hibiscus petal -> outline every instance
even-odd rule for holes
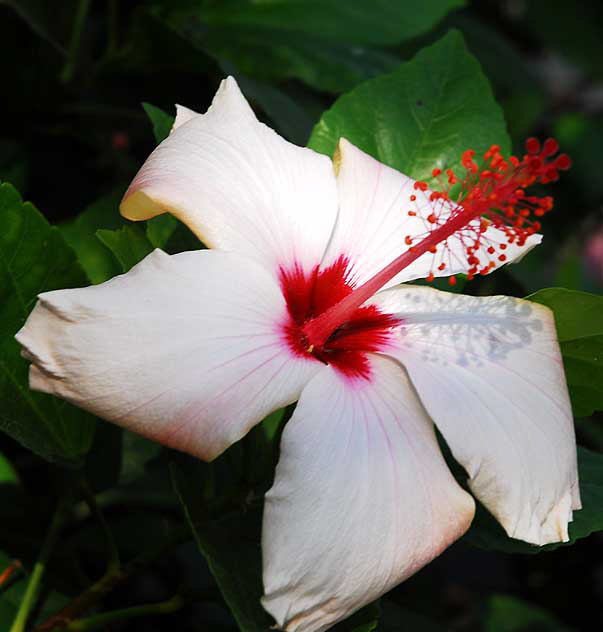
[[[182,105],[176,104],[176,114],[174,122],[172,128],[170,132],[171,133],[185,123],[192,119],[202,115],[195,111]]]
[[[454,481],[439,451],[432,424],[410,386],[403,368],[391,359],[372,355],[371,380],[349,380],[326,366],[305,388],[294,414],[284,430],[274,485],[266,497],[262,543],[264,563],[264,606],[287,632],[321,632],[382,594],[429,562],[467,529],[474,514],[474,501]]]
[[[333,227],[337,210],[337,195],[332,163],[328,158],[309,149],[295,146],[258,121],[232,78],[223,81],[208,112],[197,116],[190,110],[179,108],[176,122],[171,134],[149,157],[128,189],[121,206],[122,214],[129,219],[142,220],[169,211],[188,225],[208,247],[235,251],[259,259],[272,270],[297,263],[309,272],[321,260]]]
[[[286,306],[274,278],[261,265],[241,255],[216,251],[198,251],[169,256],[157,249],[128,273],[97,286],[44,293],[17,338],[24,349],[24,355],[31,360],[30,385],[35,389],[55,394],[116,423],[162,443],[209,460],[246,434],[251,427],[272,411],[296,400],[305,384],[322,364],[291,355],[283,341],[278,321],[285,318]]]
[[[574,427],[553,316],[549,309],[527,301],[501,296],[483,298],[451,294],[428,288],[401,286],[379,293],[374,301],[386,311],[395,313],[404,321],[398,333],[398,350],[386,352],[397,358],[405,367],[425,407],[446,439],[454,456],[468,470],[470,488],[500,522],[510,536],[540,545],[568,539],[567,524],[572,518],[572,509],[580,508]]]
[[[414,190],[414,180],[397,171],[382,164],[344,139],[341,139],[335,160],[340,203],[340,209],[335,228],[323,265],[327,266],[333,263],[343,254],[351,261],[351,278],[359,284],[367,280],[408,248],[404,241],[406,236],[414,237],[426,234],[432,225],[426,219],[436,209],[429,199],[430,191]],[[467,272],[471,266],[467,263],[466,244],[456,235],[448,239],[446,247],[440,246],[435,254],[426,253],[406,268],[386,285],[391,286],[405,281],[427,277],[432,271],[435,276],[446,276]],[[496,257],[490,256],[486,251],[490,244],[508,243],[503,231],[490,226],[483,235],[483,248],[475,254],[484,262],[493,259],[496,268],[504,264]],[[505,249],[506,263],[517,261],[542,240],[540,235],[532,235],[522,247],[509,243]],[[410,202],[409,195],[416,195],[416,202]],[[444,271],[437,268],[441,263],[445,263]],[[408,211],[414,212],[417,216],[409,216]],[[480,219],[473,222],[479,228]]]

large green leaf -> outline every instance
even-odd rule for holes
[[[210,0],[200,12],[205,23],[254,27],[267,27],[311,34],[327,39],[356,44],[387,46],[394,45],[417,36],[427,31],[451,10],[464,5],[465,0],[408,0],[404,2],[397,0],[373,0],[369,4],[364,0],[288,0],[265,0],[261,2],[245,0]]]
[[[52,228],[40,213],[29,203],[23,203],[17,191],[10,185],[6,183],[0,185],[0,283],[0,400],[2,404],[0,411],[0,428],[30,449],[49,459],[75,459],[87,451],[93,438],[94,420],[92,416],[56,398],[29,390],[27,362],[20,357],[20,349],[14,338],[34,306],[39,293],[60,288],[87,285],[87,279],[77,262],[75,255],[56,228]]]
[[[569,389],[575,417],[588,416],[596,410],[603,410],[603,296],[559,288],[547,288],[526,297],[530,300],[547,306],[553,310]]]
[[[595,532],[603,530],[603,455],[578,447],[578,462],[581,496],[583,508],[574,512],[573,521],[569,526],[569,532],[570,544]],[[557,543],[539,547],[508,537],[498,523],[483,507],[479,506],[473,524],[465,537],[466,541],[481,548],[497,550],[510,553],[537,553],[544,551],[551,550],[564,545],[564,543]]]
[[[429,180],[433,167],[459,168],[462,151],[470,148],[480,152],[497,142],[505,152],[509,144],[503,116],[493,97],[489,84],[476,60],[469,54],[460,33],[452,31],[433,45],[422,50],[410,61],[402,64],[392,73],[369,80],[343,96],[324,114],[314,130],[309,143],[310,148],[332,156],[340,137],[344,137],[382,162],[417,179]]]
[[[339,92],[349,89],[361,81],[391,69],[397,62],[397,56],[374,46],[394,45],[428,30],[451,9],[463,5],[463,0],[413,0],[403,3],[393,0],[380,0],[370,3],[360,0],[271,0],[260,2],[233,0],[200,3],[183,0],[177,2],[155,1],[155,13],[199,49],[204,50],[219,60],[227,60],[235,64],[238,70],[254,78],[266,79],[297,78],[320,90]]]

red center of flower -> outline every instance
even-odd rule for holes
[[[382,313],[376,306],[362,306],[355,309],[348,318],[333,331],[321,345],[311,346],[303,330],[308,322],[320,315],[353,292],[354,287],[349,278],[349,260],[342,255],[329,267],[321,269],[317,265],[309,275],[298,266],[288,270],[281,268],[280,273],[281,286],[288,310],[288,316],[283,328],[284,337],[289,347],[296,355],[308,357],[332,366],[348,377],[370,377],[370,367],[366,353],[384,350],[392,334],[392,328],[401,321],[391,315]]]

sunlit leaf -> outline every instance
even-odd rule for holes
[[[433,167],[459,168],[462,151],[471,148],[480,153],[496,142],[504,151],[508,151],[509,143],[502,114],[492,95],[490,87],[477,62],[468,52],[460,34],[453,31],[431,46],[423,49],[411,61],[402,64],[392,73],[367,81],[338,99],[317,124],[309,142],[310,148],[332,156],[340,137],[344,137],[382,162],[417,179],[430,180]]]

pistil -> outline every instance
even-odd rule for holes
[[[335,330],[349,319],[355,311],[401,271],[422,255],[466,225],[476,216],[469,211],[463,211],[451,219],[445,224],[435,229],[421,241],[402,254],[363,284],[357,288],[336,304],[304,325],[303,331],[311,348],[320,348]]]
[[[347,323],[356,310],[411,263],[428,252],[434,253],[442,243],[446,248],[448,238],[458,234],[465,249],[468,265],[468,279],[473,278],[475,274],[488,274],[496,265],[490,258],[486,264],[481,250],[487,240],[484,236],[489,226],[496,228],[508,243],[523,246],[528,238],[540,229],[539,219],[553,207],[552,197],[526,196],[525,188],[536,183],[544,184],[558,179],[558,171],[568,169],[572,163],[565,153],[553,158],[559,147],[555,140],[549,138],[542,147],[537,139],[529,138],[526,143],[527,152],[521,161],[513,155],[507,160],[503,157],[498,146],[494,145],[484,153],[484,166],[480,169],[473,159],[475,152],[470,149],[463,153],[461,163],[467,175],[461,179],[449,168],[444,175],[438,167],[431,173],[447,190],[429,192],[430,212],[425,219],[430,229],[425,236],[406,236],[403,241],[409,248],[371,278],[304,325],[303,332],[310,349],[321,348],[337,328]],[[428,192],[428,185],[424,182],[414,182],[415,191]],[[485,250],[488,258],[495,254],[496,248],[492,244]],[[451,200],[451,192],[456,186],[459,190],[456,200]],[[506,255],[501,251],[497,260],[504,263]],[[499,251],[507,249],[507,243],[497,244]],[[445,263],[438,265],[438,271],[445,270]],[[418,211],[410,210],[408,216],[416,216]],[[426,280],[431,281],[435,275],[431,271]],[[414,193],[409,200],[414,203],[417,197]],[[451,277],[449,282],[454,283],[456,278]]]

